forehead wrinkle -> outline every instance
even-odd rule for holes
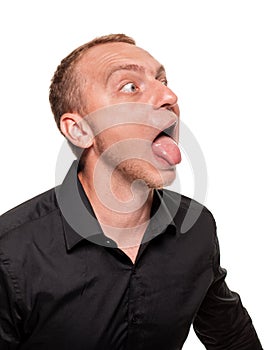
[[[107,83],[109,79],[114,73],[119,71],[122,70],[126,70],[130,71],[141,72],[145,73],[145,68],[142,66],[135,64],[119,64],[119,65],[112,67],[112,69],[107,73],[106,82]]]
[[[112,74],[121,70],[126,70],[130,71],[141,72],[145,73],[146,71],[145,67],[135,64],[120,64],[117,66],[112,68],[108,73],[106,79],[106,85],[108,81]],[[156,71],[155,75],[155,78],[159,78],[161,75],[166,74],[165,71],[165,69],[163,65],[160,65]]]
[[[77,64],[77,68],[79,66],[80,71],[82,71],[82,73],[87,73],[90,69],[92,70],[88,73],[92,76],[96,69],[102,70],[101,69],[103,66],[111,64],[112,61],[115,61],[117,54],[116,52],[112,53],[106,52],[101,54],[99,58],[98,59],[97,53],[94,49],[98,48],[96,47],[92,47],[86,53]]]
[[[87,68],[89,68],[89,65],[93,66],[92,70],[88,74],[92,79],[95,78],[96,71],[103,71],[106,66],[110,67],[104,71],[103,80],[106,85],[111,75],[115,72],[121,70],[140,72],[146,73],[147,71],[157,79],[162,75],[165,74],[165,70],[164,66],[159,63],[155,58],[146,51],[135,46],[135,49],[138,49],[153,59],[157,68],[151,67],[146,66],[132,62],[133,58],[126,54],[120,56],[120,52],[110,52],[108,51],[101,53],[99,57],[98,56],[97,49],[101,47],[92,47],[82,58],[79,63],[79,68],[81,68],[83,74],[88,73]],[[86,78],[88,81],[88,76]]]

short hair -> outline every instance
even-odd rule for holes
[[[60,122],[61,116],[65,113],[78,113],[83,116],[88,113],[85,110],[86,103],[84,103],[81,79],[76,68],[77,64],[87,51],[90,48],[100,44],[115,42],[122,42],[134,45],[136,44],[134,39],[124,34],[111,34],[95,38],[95,39],[77,48],[61,61],[60,65],[57,68],[51,81],[49,96],[49,99],[52,111],[54,115],[55,121],[60,130]]]

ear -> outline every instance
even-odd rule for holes
[[[78,113],[66,113],[62,115],[60,122],[60,127],[61,131],[68,140],[73,144],[80,148],[88,148],[92,146],[94,137],[93,133],[85,118],[81,117]]]

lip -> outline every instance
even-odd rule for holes
[[[178,129],[179,117],[174,111],[170,111],[174,118],[172,119],[161,127],[161,125],[159,128],[152,142],[152,150],[154,154],[155,159],[157,160],[160,165],[161,163],[163,167],[168,168],[175,168],[176,163],[177,164],[181,162],[181,157],[180,152],[176,152],[178,155],[176,160],[174,156],[172,158],[169,153],[163,154],[164,150],[154,151],[153,147],[159,147],[159,138],[161,141],[162,137],[164,143],[164,137],[170,138],[178,147]],[[166,145],[166,140],[165,143]]]
[[[178,123],[177,121],[170,123],[164,126],[155,136],[152,142],[156,142],[154,141],[158,139],[157,138],[163,135],[164,135],[171,138],[175,141],[177,142],[176,137],[176,130]]]
[[[160,118],[164,119],[164,121],[168,121],[162,125],[161,123],[157,129],[157,133],[154,135],[153,142],[160,136],[162,135],[162,134],[171,138],[177,143],[178,143],[178,135],[177,128],[179,124],[179,110],[178,108],[176,112],[173,107],[171,108],[161,108],[160,113],[161,111]],[[170,120],[167,119],[169,118]]]

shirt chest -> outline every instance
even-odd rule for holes
[[[84,348],[99,349],[106,348],[111,349],[110,344],[113,344],[113,349],[127,349],[125,345],[142,344],[142,349],[147,349],[146,344],[157,343],[163,339],[175,346],[183,341],[184,335],[188,330],[197,309],[211,281],[212,275],[209,259],[203,259],[197,266],[196,261],[199,256],[183,260],[183,256],[169,249],[164,256],[164,247],[153,244],[146,248],[139,260],[133,265],[124,253],[117,249],[107,249],[103,247],[84,246],[77,252],[66,255],[64,262],[38,272],[39,278],[35,277],[35,281],[31,279],[32,291],[31,298],[32,302],[26,327],[29,334],[29,346],[41,348],[42,340],[44,349],[48,338],[63,349],[71,344],[70,348]]]

